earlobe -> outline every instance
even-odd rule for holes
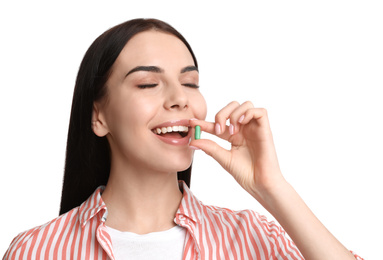
[[[108,134],[109,132],[108,128],[104,119],[101,114],[99,109],[95,103],[93,106],[91,125],[91,127],[93,131],[97,136],[102,137]]]

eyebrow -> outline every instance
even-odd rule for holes
[[[142,71],[152,72],[157,73],[163,73],[164,71],[164,70],[156,66],[137,66],[128,72],[125,77],[126,77],[131,74],[135,72]],[[184,73],[192,71],[197,71],[198,73],[198,68],[195,66],[188,66],[184,68],[179,72]]]
[[[156,66],[138,66],[134,68],[127,73],[125,77],[126,77],[131,74],[138,71],[145,71],[157,73],[162,73],[163,71],[162,69]]]
[[[182,69],[181,68],[181,73],[185,73],[191,71],[195,71],[199,72],[197,67],[195,66],[188,66],[186,67]]]

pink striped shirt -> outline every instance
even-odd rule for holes
[[[187,232],[184,248],[183,259],[304,259],[292,241],[287,238],[283,229],[272,222],[268,222],[266,218],[251,210],[236,211],[204,205],[191,193],[186,184],[182,182],[183,198],[175,217],[174,222],[178,225],[186,228]],[[114,259],[112,241],[105,225],[107,210],[101,196],[104,187],[100,187],[80,206],[43,225],[22,233],[13,240],[3,259]],[[356,255],[356,259],[363,259]]]

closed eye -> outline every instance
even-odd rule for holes
[[[189,83],[185,83],[187,84],[181,84],[184,86],[194,88],[199,88],[199,86],[195,84]]]
[[[150,88],[156,87],[158,84],[141,84],[136,86],[141,89]]]

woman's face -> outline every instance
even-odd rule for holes
[[[120,54],[112,68],[112,72],[106,84],[107,88],[107,95],[103,101],[95,104],[95,112],[105,131],[101,134],[94,131],[99,135],[106,135],[112,151],[112,164],[128,165],[140,169],[146,168],[153,171],[174,172],[187,169],[192,162],[193,150],[188,147],[189,140],[193,131],[187,127],[191,118],[206,119],[206,103],[198,88],[199,82],[199,75],[190,52],[181,40],[171,34],[155,31],[147,31],[135,35],[126,45]],[[165,127],[167,132],[163,134]]]

